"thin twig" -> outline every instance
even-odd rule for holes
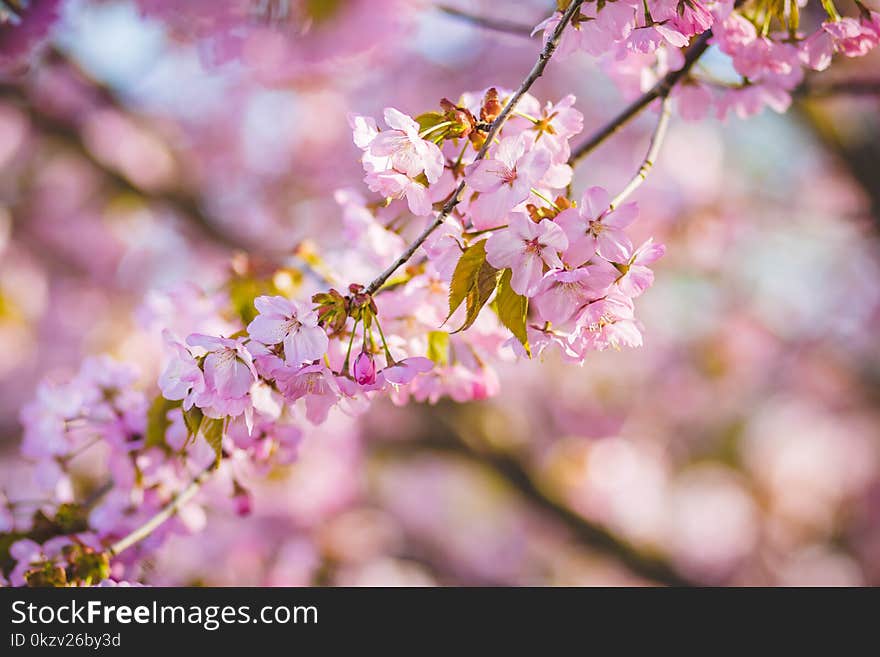
[[[822,82],[805,81],[795,92],[798,96],[820,97],[837,96],[867,96],[880,95],[880,79],[851,79],[849,80],[837,80]]]
[[[494,31],[516,35],[531,38],[534,27],[526,24],[508,20],[475,15],[461,9],[443,4],[436,4],[435,9],[449,16],[459,19],[472,25]]]
[[[199,491],[200,487],[215,469],[214,462],[196,475],[193,480],[160,511],[143,524],[108,548],[107,553],[110,558],[115,557],[130,547],[144,539],[170,518]]]
[[[631,103],[615,117],[598,130],[584,142],[574,149],[568,161],[569,165],[573,166],[627,124],[651,103],[658,98],[667,97],[675,85],[689,72],[692,67],[708,48],[712,32],[710,30],[703,33],[686,52],[683,66],[679,69],[668,73],[649,90]]]
[[[546,43],[533,67],[518,89],[511,97],[499,115],[493,122],[486,136],[485,142],[475,157],[475,162],[484,159],[496,135],[503,125],[522,97],[542,74],[548,62],[555,51],[563,31],[584,0],[574,0],[565,12],[550,38]],[[467,182],[463,178],[453,193],[441,209],[440,213],[390,266],[370,283],[365,290],[367,294],[374,294],[396,270],[408,261],[424,242],[444,221],[461,200]]]
[[[648,150],[638,171],[620,193],[611,201],[609,208],[614,211],[623,201],[643,183],[655,163],[667,131],[671,110],[671,104],[668,96],[663,98],[660,115],[656,126],[651,138]]]

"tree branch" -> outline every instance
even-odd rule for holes
[[[825,82],[814,82],[810,80],[806,81],[797,89],[796,94],[800,96],[808,96],[812,98],[820,98],[834,96],[867,96],[880,95],[880,79],[851,79],[847,80],[836,80]]]
[[[683,66],[679,69],[668,73],[648,91],[634,101],[610,121],[603,126],[573,151],[568,161],[569,165],[574,166],[583,158],[626,125],[651,103],[658,98],[666,98],[674,87],[689,71],[708,48],[712,33],[710,29],[701,35],[687,50]]]
[[[526,24],[500,19],[475,15],[461,9],[443,4],[435,4],[435,9],[447,15],[461,20],[472,25],[489,30],[531,38],[534,27]]]
[[[476,155],[475,162],[484,159],[496,135],[523,96],[543,73],[557,46],[563,31],[585,0],[574,0],[566,10],[550,38],[545,45],[532,69],[508,101],[499,115],[493,122],[486,136],[485,142]],[[424,242],[444,221],[461,200],[467,182],[463,178],[438,215],[392,264],[366,287],[366,294],[374,294],[398,268],[407,262]]]
[[[624,188],[611,202],[609,208],[614,210],[633,192],[645,181],[657,158],[667,131],[671,110],[671,105],[668,97],[664,97],[659,118],[651,138],[648,150],[638,171]]]
[[[198,492],[202,485],[216,468],[214,462],[194,477],[192,481],[161,510],[146,522],[123,538],[116,542],[107,549],[107,553],[110,558],[117,556],[124,551],[147,537],[160,526],[169,519]]]
[[[541,511],[548,517],[566,528],[573,537],[587,549],[601,552],[619,561],[635,574],[655,582],[670,586],[696,586],[700,584],[680,575],[663,559],[637,549],[633,545],[601,526],[576,513],[555,499],[539,485],[518,458],[505,454],[473,447],[456,435],[454,431],[444,432],[443,437],[433,434],[427,441],[386,443],[375,449],[378,456],[415,456],[422,454],[464,458],[488,469],[498,476],[517,492],[528,505]]]

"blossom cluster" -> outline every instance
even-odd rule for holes
[[[419,249],[409,267],[371,292],[363,284],[351,283],[345,293],[325,288],[303,299],[279,294],[254,294],[244,302],[248,312],[236,321],[207,321],[192,310],[215,308],[216,296],[199,299],[189,287],[151,305],[164,307],[166,362],[157,382],[161,394],[152,401],[137,386],[138,372],[109,358],[90,359],[71,380],[40,386],[36,400],[23,409],[24,454],[36,462],[41,487],[62,503],[74,500],[70,466],[78,454],[98,444],[105,450],[110,489],[82,511],[87,519],[74,544],[98,553],[159,511],[198,469],[221,463],[230,474],[234,504],[241,514],[249,511],[249,497],[234,472],[243,462],[253,469],[294,461],[304,422],[322,424],[334,406],[355,414],[383,392],[400,404],[409,399],[436,401],[443,395],[461,401],[485,398],[499,389],[491,361],[507,354],[536,355],[553,345],[567,358],[582,362],[590,350],[642,344],[631,301],[653,282],[648,266],[663,250],[651,242],[636,248],[625,231],[638,214],[632,202],[615,208],[604,189],[591,188],[577,204],[563,194],[571,179],[569,139],[581,130],[582,120],[573,96],[545,105],[529,94],[489,144],[486,135],[510,94],[493,89],[463,95],[457,104],[444,100],[439,110],[414,118],[389,107],[381,130],[370,117],[351,116],[354,143],[362,149],[366,185],[381,196],[374,203],[351,191],[338,192],[352,251],[384,267],[396,257],[404,235],[451,198],[462,181],[467,193]],[[29,554],[13,583],[65,569],[62,551],[36,550],[26,536],[14,544],[15,551]],[[173,532],[197,528],[203,517],[196,506],[149,537],[155,546]],[[187,315],[198,330],[177,337]],[[220,334],[198,332],[209,325],[229,328]]]
[[[722,119],[731,112],[742,118],[757,114],[766,107],[782,113],[790,106],[792,93],[803,81],[806,70],[821,71],[827,69],[836,53],[849,57],[860,57],[872,50],[880,41],[880,13],[856,1],[857,16],[842,16],[832,1],[820,3],[825,18],[806,30],[801,18],[806,2],[783,3],[764,0],[736,3],[731,0],[614,0],[585,3],[572,21],[571,29],[564,34],[559,49],[563,57],[579,51],[603,58],[613,77],[627,87],[635,85],[644,90],[662,76],[685,65],[682,48],[711,29],[710,44],[727,57],[731,75],[716,76],[705,72],[690,74],[673,90],[682,116],[689,119],[701,119],[713,113]],[[559,11],[534,28],[549,37],[569,3],[561,2]]]
[[[66,381],[41,383],[35,400],[22,408],[21,419],[24,429],[21,453],[35,464],[34,477],[37,491],[54,502],[42,507],[35,517],[12,517],[12,527],[24,537],[12,545],[12,551],[30,554],[9,577],[12,585],[20,585],[34,568],[42,573],[47,561],[57,567],[57,560],[68,557],[71,549],[100,552],[112,542],[124,536],[158,512],[192,477],[190,466],[211,463],[210,449],[203,445],[192,446],[186,458],[177,458],[187,441],[187,431],[182,414],[157,417],[144,392],[137,388],[139,374],[135,368],[107,357],[87,358],[77,374]],[[109,479],[90,483],[89,503],[76,503],[75,488],[83,483],[79,460],[92,462],[98,453]],[[155,544],[174,531],[199,529],[205,521],[199,507],[192,507],[159,530],[152,538]],[[40,522],[56,529],[75,528],[75,533],[56,537],[38,549],[28,532],[41,532]],[[130,561],[116,564],[123,568]]]
[[[464,181],[466,195],[413,257],[417,263],[374,291],[353,282],[345,295],[333,288],[315,293],[310,302],[270,294],[254,298],[255,315],[242,329],[227,336],[193,333],[181,340],[166,331],[171,357],[158,383],[166,399],[180,401],[182,412],[198,411],[209,421],[224,423],[240,417],[247,429],[299,413],[310,423],[322,423],[335,405],[355,412],[383,390],[400,402],[409,398],[434,401],[447,394],[460,401],[483,398],[498,388],[490,362],[504,353],[505,342],[521,355],[557,344],[566,356],[581,362],[590,350],[642,344],[631,301],[649,286],[653,277],[647,266],[662,254],[662,247],[650,242],[636,249],[625,230],[638,214],[634,204],[613,208],[608,194],[597,187],[589,191],[579,206],[561,194],[571,181],[569,139],[581,131],[582,119],[572,95],[546,105],[527,94],[486,149],[486,134],[510,95],[493,88],[481,93],[465,93],[457,103],[444,99],[438,110],[411,117],[392,107],[384,111],[384,126],[368,116],[350,115],[354,144],[361,149],[366,185],[381,198],[371,203],[355,192],[339,191],[352,251],[365,251],[377,264],[388,265],[401,249],[401,234],[438,210]],[[474,330],[466,333],[450,332],[455,323]]]
[[[308,288],[304,276],[286,287],[246,270],[219,293],[180,291],[161,300],[167,321],[153,332],[164,337],[165,354],[155,391],[143,391],[137,369],[106,357],[90,359],[69,379],[40,385],[35,400],[22,410],[23,455],[35,464],[35,482],[50,500],[27,519],[0,507],[1,530],[10,537],[5,576],[11,584],[91,584],[129,578],[139,558],[177,532],[199,529],[206,519],[199,501],[175,508],[173,518],[137,539],[138,547],[117,556],[113,547],[169,506],[199,473],[218,468],[235,512],[247,515],[251,504],[244,475],[294,463],[307,426],[323,424],[334,410],[356,415],[381,395],[396,403],[481,400],[496,393],[500,384],[493,365],[500,360],[555,355],[582,365],[593,351],[641,346],[643,338],[634,303],[653,283],[651,265],[665,253],[662,243],[633,241],[629,229],[640,213],[625,191],[615,195],[598,186],[572,195],[572,141],[584,128],[572,94],[546,103],[531,95],[493,87],[463,94],[415,117],[389,106],[380,118],[350,114],[353,144],[359,151],[367,192],[342,188],[335,193],[346,237],[339,276],[328,277],[319,257],[301,258],[300,269],[322,282]],[[714,105],[717,113],[752,114],[765,105],[784,110],[806,67],[823,70],[836,51],[850,57],[864,54],[880,41],[880,15],[858,4],[859,18],[842,18],[829,2],[823,5],[830,18],[806,36],[791,11],[780,17],[776,2],[703,2],[699,0],[617,0],[581,3],[558,48],[563,55],[578,51],[611,56],[617,69],[658,76],[686,65],[682,48],[711,29],[713,45],[728,57],[742,84],[722,84],[691,73],[673,91],[683,116],[698,119]],[[298,76],[310,66],[280,66],[298,47],[270,39],[246,1],[226,3],[207,22],[196,21],[174,3],[140,0],[141,10],[167,19],[171,27],[200,26],[222,41],[222,54],[260,62],[274,77]],[[290,3],[260,3],[261,16],[283,24],[282,34],[313,29],[311,53],[335,58],[334,19],[349,25],[369,16],[397,28],[396,12],[408,3],[331,3],[342,16],[324,16],[316,3],[296,3],[296,17],[275,10]],[[17,20],[23,30],[43,6],[52,19],[30,25],[41,40],[55,17],[57,2],[35,0]],[[107,480],[82,480],[77,457],[100,452]],[[571,2],[561,2],[560,11],[537,27],[556,39]],[[371,50],[370,39],[343,56]]]
[[[385,110],[385,128],[369,117],[350,116],[355,144],[362,149],[366,184],[384,197],[373,219],[381,226],[394,225],[396,219],[389,209],[403,198],[416,216],[435,211],[462,179],[466,185],[463,198],[426,246],[426,276],[434,276],[436,284],[449,286],[450,312],[454,317],[459,301],[466,313],[457,323],[471,326],[483,304],[492,304],[500,321],[515,335],[507,342],[518,355],[538,354],[551,345],[567,358],[581,363],[590,350],[641,345],[642,337],[634,315],[633,300],[654,280],[647,266],[663,254],[663,247],[650,241],[636,248],[625,230],[639,216],[635,203],[615,207],[609,194],[601,188],[590,188],[578,204],[563,194],[571,181],[570,140],[582,130],[583,119],[572,96],[544,104],[527,93],[480,160],[476,160],[487,129],[509,95],[493,88],[481,93],[464,93],[457,104],[444,99],[441,111],[410,118],[391,108]],[[444,297],[437,295],[432,316],[442,316],[446,310]]]

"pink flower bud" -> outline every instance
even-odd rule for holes
[[[363,350],[358,356],[355,361],[352,368],[352,374],[359,385],[373,385],[376,381],[377,375],[376,366],[372,355]]]
[[[235,511],[238,516],[247,516],[251,514],[252,510],[252,499],[249,491],[237,482],[234,482],[233,504]]]

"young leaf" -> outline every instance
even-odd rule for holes
[[[145,447],[167,447],[165,439],[167,429],[170,424],[167,415],[170,410],[180,407],[182,403],[181,399],[173,401],[166,399],[160,394],[155,399],[151,405],[147,413],[147,425],[145,439]]]
[[[210,446],[213,448],[216,456],[216,461],[218,465],[222,457],[222,442],[224,430],[224,420],[218,419],[204,418],[201,425],[201,432]]]
[[[466,307],[467,311],[465,323],[455,332],[463,331],[469,328],[476,320],[482,308],[486,303],[496,288],[498,277],[498,270],[491,266],[488,262],[484,262],[477,274],[475,282],[466,299]]]
[[[466,301],[466,321],[456,332],[462,331],[470,327],[478,317],[480,311],[490,297],[496,286],[498,270],[491,266],[485,259],[485,240],[471,246],[465,250],[456,266],[450,287],[449,303],[450,309],[448,319],[462,303]]]
[[[449,318],[466,298],[480,269],[485,262],[485,241],[483,240],[468,247],[462,254],[455,268],[450,286],[449,299]]]
[[[419,132],[422,137],[439,145],[449,133],[449,126],[437,127],[444,123],[450,123],[444,113],[433,111],[418,115],[415,119],[419,126]]]
[[[496,311],[502,324],[509,329],[514,336],[519,340],[525,349],[527,354],[531,357],[530,346],[527,338],[526,323],[528,308],[528,299],[524,296],[517,293],[513,290],[510,284],[512,273],[512,269],[505,269],[500,278],[495,303]]]
[[[433,128],[445,120],[444,114],[436,111],[430,111],[414,117],[419,126],[419,131],[422,132]]]
[[[449,360],[449,334],[444,331],[431,331],[428,335],[428,342],[427,357],[431,360],[438,366],[444,366],[448,364]]]
[[[198,432],[203,419],[203,413],[198,407],[194,406],[183,413],[184,421],[190,437],[195,436]]]

